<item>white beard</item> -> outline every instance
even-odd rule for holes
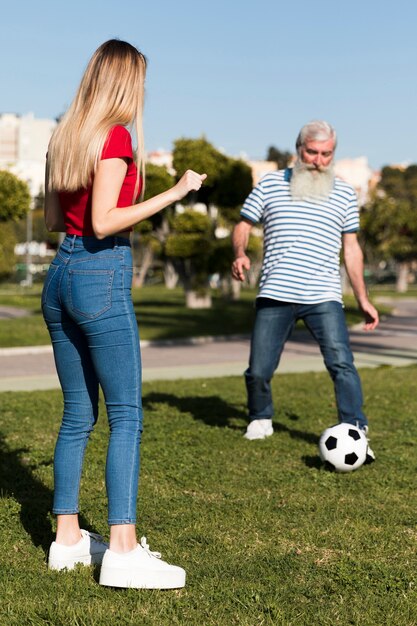
[[[318,170],[304,163],[298,158],[293,168],[290,184],[291,196],[296,200],[304,200],[306,199],[321,200],[327,199],[333,189],[334,181],[334,166],[331,164],[325,168]]]

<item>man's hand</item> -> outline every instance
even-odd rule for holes
[[[249,271],[251,264],[249,257],[245,255],[243,255],[236,258],[232,265],[232,275],[235,279],[243,282],[246,276],[244,270]]]
[[[244,281],[246,276],[245,271],[249,271],[251,266],[251,262],[249,258],[246,254],[249,240],[250,232],[254,224],[243,218],[234,228],[232,235],[232,241],[235,260],[232,265],[232,274],[233,278],[239,281]]]
[[[360,308],[364,315],[365,319],[364,330],[366,331],[370,331],[375,329],[379,323],[379,316],[378,312],[374,306],[368,300],[359,303]]]
[[[366,287],[363,275],[363,254],[358,241],[356,233],[344,233],[343,238],[343,247],[345,268],[347,272],[356,298],[359,306],[365,318],[364,330],[369,331],[374,330],[377,326],[379,322],[379,316],[377,311],[368,299]]]

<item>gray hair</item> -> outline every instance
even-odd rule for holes
[[[298,135],[296,142],[297,153],[307,140],[320,141],[326,141],[331,139],[334,140],[334,148],[336,148],[337,138],[335,129],[326,121],[313,120],[302,127]]]

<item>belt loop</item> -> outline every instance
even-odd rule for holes
[[[72,239],[70,243],[70,252],[73,252],[75,245],[75,243],[76,235],[72,235]]]

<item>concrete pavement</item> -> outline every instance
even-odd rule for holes
[[[250,342],[248,337],[236,336],[235,337],[195,338],[190,340],[166,342],[142,342],[143,381],[217,377],[232,375],[241,375],[247,366]],[[381,365],[403,366],[417,363],[417,299],[402,299],[396,300],[393,315],[382,320],[377,330],[367,333],[356,327],[350,330],[350,337],[357,367],[377,367]],[[59,388],[59,383],[56,375],[51,346],[0,349],[0,391],[36,390]],[[307,332],[300,330],[287,342],[277,373],[320,371],[325,369],[318,347]]]

